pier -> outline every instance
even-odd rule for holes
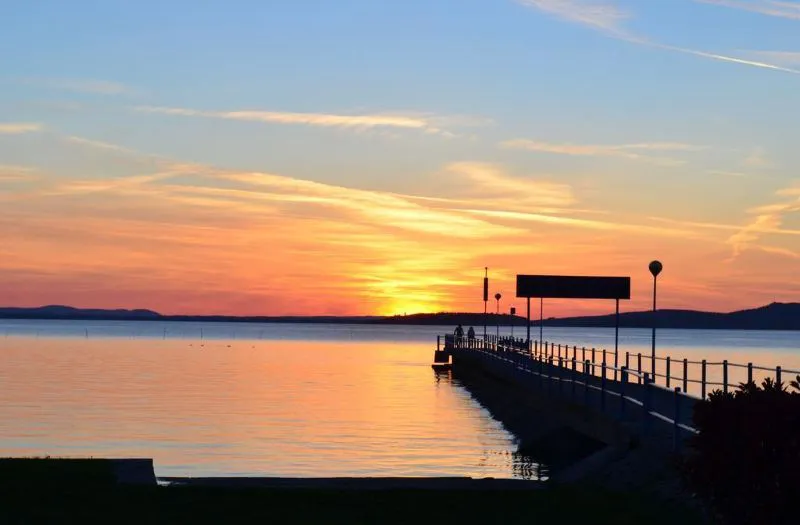
[[[636,441],[663,450],[679,451],[686,439],[698,431],[691,425],[695,405],[715,390],[730,391],[739,383],[753,381],[755,373],[781,382],[785,376],[794,377],[800,371],[733,362],[683,359],[676,361],[667,356],[656,356],[654,364],[651,356],[603,349],[591,348],[489,335],[472,339],[450,335],[437,336],[434,368],[446,364],[456,372],[479,373],[488,375],[517,390],[535,396],[553,411],[579,408],[585,421],[594,420],[613,425]]]

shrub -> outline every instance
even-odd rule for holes
[[[791,384],[793,391],[770,379],[765,380],[760,387],[753,382],[742,384],[733,392],[713,391],[708,400],[697,404],[693,418],[699,434],[690,440],[692,451],[686,463],[687,482],[694,491],[705,498],[728,523],[757,524],[777,524],[800,523],[800,517],[796,505],[800,496],[800,375]]]

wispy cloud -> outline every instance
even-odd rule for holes
[[[757,60],[748,60],[743,58],[659,43],[629,31],[625,26],[625,22],[632,16],[615,3],[607,0],[515,0],[520,4],[540,10],[569,22],[581,24],[614,38],[640,45],[714,60],[795,74],[800,74],[800,70],[784,67],[778,64]],[[795,11],[800,18],[800,12],[795,5],[787,2],[773,2],[765,0],[763,3],[753,1],[752,5],[773,4],[779,8],[781,12],[791,14]],[[751,3],[725,0],[696,0],[708,3],[751,5]]]
[[[707,173],[711,175],[740,178],[749,177],[747,173],[725,170],[709,170]]]
[[[0,123],[0,134],[22,134],[36,132],[42,130],[43,126],[37,123]]]
[[[491,164],[474,162],[457,162],[447,166],[445,171],[459,177],[458,186],[468,188],[463,191],[465,197],[472,198],[455,205],[459,206],[467,203],[473,207],[476,203],[491,204],[508,209],[518,207],[533,208],[568,208],[576,204],[577,200],[570,185],[533,178],[513,177],[499,167]]]
[[[775,0],[694,0],[697,2],[705,4],[710,4],[748,11],[769,16],[784,18],[794,20],[800,20],[800,4],[794,2]]]
[[[765,246],[759,243],[763,234],[779,232],[800,235],[800,232],[786,231],[781,228],[787,215],[800,213],[800,186],[792,186],[777,191],[775,196],[783,198],[778,202],[752,208],[747,213],[754,217],[750,222],[729,237],[728,242],[733,251],[731,261],[749,249],[754,248],[773,253],[795,257],[800,256],[798,252],[783,247]]]
[[[51,89],[64,90],[79,93],[106,95],[110,95],[135,94],[136,90],[119,82],[91,79],[61,78],[43,78],[27,77],[19,80],[27,84],[45,87]]]
[[[618,36],[626,34],[622,26],[625,21],[630,18],[630,14],[616,5],[607,2],[590,0],[515,0],[520,4],[538,9],[562,19],[589,26],[598,30]]]
[[[748,55],[751,56],[755,59],[766,61],[788,67],[791,66],[800,66],[800,51],[751,51],[753,50],[744,52]]]
[[[257,110],[235,111],[209,111],[180,108],[142,106],[135,109],[142,112],[191,117],[199,117],[278,124],[301,125],[321,127],[344,128],[358,130],[374,129],[375,128],[416,130],[426,133],[451,137],[455,134],[442,128],[444,124],[450,123],[470,125],[476,123],[476,119],[393,113],[380,113],[353,115],[316,113],[282,112]]]
[[[95,140],[77,136],[66,136],[63,140],[76,144],[92,148],[128,154],[135,155],[140,154],[136,151],[119,145],[97,140]]]
[[[767,151],[761,147],[757,147],[752,150],[750,154],[745,157],[743,161],[744,165],[752,168],[765,169],[773,168],[774,164],[768,157]]]
[[[36,177],[37,169],[28,166],[10,165],[0,165],[0,182],[6,181],[7,182],[14,182],[24,180],[30,180]]]
[[[580,156],[611,157],[645,161],[665,165],[679,165],[684,161],[641,154],[640,152],[694,152],[706,149],[705,147],[682,143],[664,142],[642,143],[615,145],[562,144],[524,139],[515,139],[500,143],[501,147],[561,155]]]

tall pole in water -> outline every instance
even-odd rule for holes
[[[655,382],[656,366],[656,333],[657,289],[657,278],[663,269],[662,263],[656,260],[649,263],[649,270],[653,277],[653,296],[652,319],[652,338],[651,361],[651,369],[653,380]]]
[[[484,312],[484,329],[483,338],[485,343],[487,336],[487,319],[488,311],[487,313],[488,295],[488,267],[485,267],[485,276],[483,280],[483,290]]]

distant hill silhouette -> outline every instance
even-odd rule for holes
[[[0,308],[0,318],[13,319],[45,319],[163,321],[244,322],[283,323],[331,323],[452,326],[458,325],[479,327],[484,325],[484,315],[479,313],[446,313],[416,314],[400,316],[281,316],[277,317],[259,316],[240,317],[215,315],[207,316],[165,315],[149,310],[122,310],[80,309],[67,306],[45,306],[36,308]],[[704,329],[783,330],[800,330],[800,303],[774,303],[762,307],[726,313],[666,309],[656,312],[657,327],[661,328]],[[577,327],[613,327],[616,318],[612,315],[586,316],[544,320],[545,326]],[[652,326],[653,312],[626,312],[620,315],[620,326],[628,328],[648,328]],[[526,320],[518,316],[488,314],[485,318],[488,326],[503,325],[525,326]],[[532,320],[532,326],[538,326],[538,320]]]
[[[80,319],[89,320],[93,319],[100,320],[159,320],[163,317],[155,311],[140,309],[131,310],[119,309],[114,310],[100,309],[80,309],[68,306],[54,305],[31,308],[0,307],[0,318],[29,319]]]

